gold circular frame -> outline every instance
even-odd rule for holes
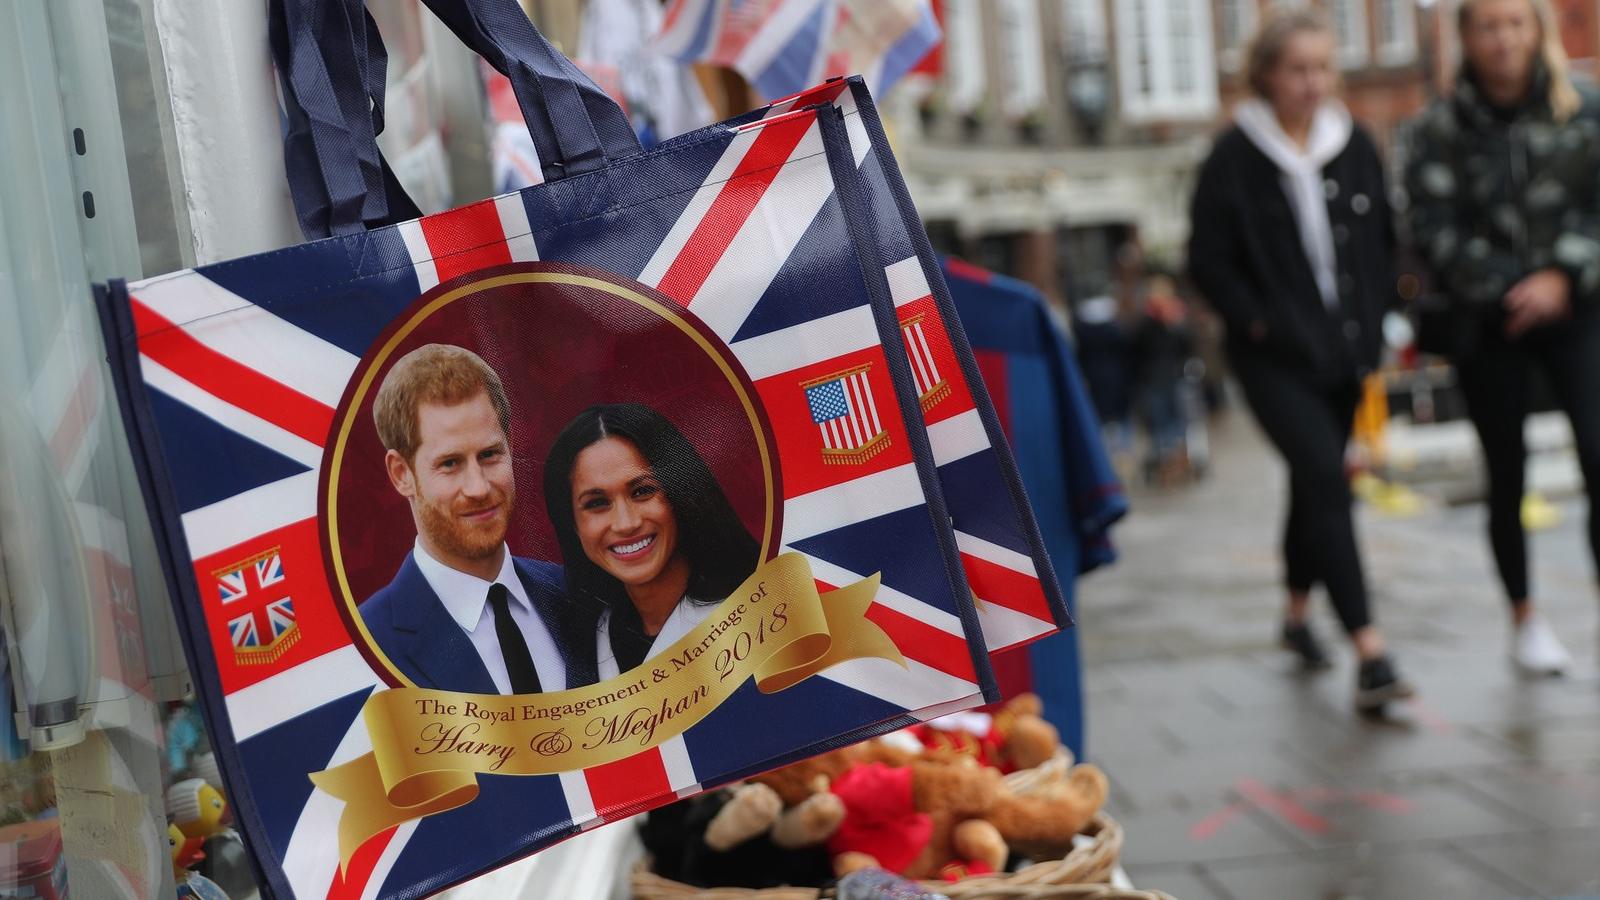
[[[486,291],[519,284],[562,284],[600,291],[634,303],[662,318],[693,340],[716,364],[738,397],[757,442],[766,494],[760,559],[767,560],[774,545],[774,525],[778,501],[772,449],[755,400],[747,389],[743,374],[730,363],[732,353],[686,319],[682,308],[600,278],[567,272],[530,271],[497,275],[450,290],[421,306],[389,336],[377,353],[365,363],[354,391],[344,406],[330,450],[323,521],[328,539],[328,553],[340,598],[367,654],[403,686],[416,687],[393,663],[369,632],[348,583],[339,536],[338,488],[345,449],[356,418],[375,377],[395,350],[424,320],[458,300]]]

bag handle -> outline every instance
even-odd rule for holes
[[[515,0],[422,0],[464,43],[510,80],[538,152],[546,181],[597,170],[612,161],[641,152],[637,137],[622,108],[571,61],[546,40]]]
[[[384,123],[384,89],[387,55],[378,29],[362,0],[271,0],[271,43],[282,81],[287,118],[285,140],[286,171],[303,232],[310,238],[351,233],[420,216],[375,144]],[[423,0],[454,32],[510,79],[529,126],[547,180],[598,169],[611,160],[638,152],[639,143],[619,106],[545,40],[514,0]]]
[[[303,0],[270,0],[269,40],[282,85],[286,120],[285,165],[302,230],[308,238],[362,231],[369,202],[369,179],[362,148],[339,102],[335,83],[321,50],[322,37],[330,22],[327,14],[335,4],[319,5]]]
[[[377,149],[376,136],[383,129],[383,87],[388,55],[361,0],[339,0],[327,4],[303,0],[270,0],[269,39],[283,85],[286,125],[284,139],[286,172],[303,233],[310,239],[348,233],[416,217],[420,214]],[[341,42],[353,52],[323,54],[322,47],[339,47]]]

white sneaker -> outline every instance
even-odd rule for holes
[[[1560,675],[1569,667],[1571,661],[1568,653],[1543,617],[1535,614],[1516,627],[1513,637],[1511,654],[1514,664],[1525,673],[1537,676]]]

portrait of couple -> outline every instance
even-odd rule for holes
[[[419,687],[486,694],[538,693],[574,688],[616,676],[664,650],[707,617],[759,564],[760,547],[738,516],[704,459],[669,419],[643,404],[621,403],[591,406],[576,415],[557,435],[542,460],[544,509],[563,562],[513,557],[506,538],[516,525],[515,416],[500,377],[480,355],[457,345],[431,343],[407,352],[387,372],[374,399],[373,416],[389,484],[408,504],[417,537],[391,581],[358,606],[367,632],[396,669]]]

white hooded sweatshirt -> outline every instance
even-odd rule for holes
[[[1262,99],[1252,98],[1240,102],[1235,109],[1235,121],[1246,136],[1279,167],[1282,183],[1300,234],[1300,238],[1324,303],[1330,310],[1338,305],[1337,266],[1322,171],[1349,143],[1353,130],[1353,120],[1346,107],[1337,101],[1326,101],[1314,115],[1306,147],[1302,148],[1285,134],[1270,106]]]

